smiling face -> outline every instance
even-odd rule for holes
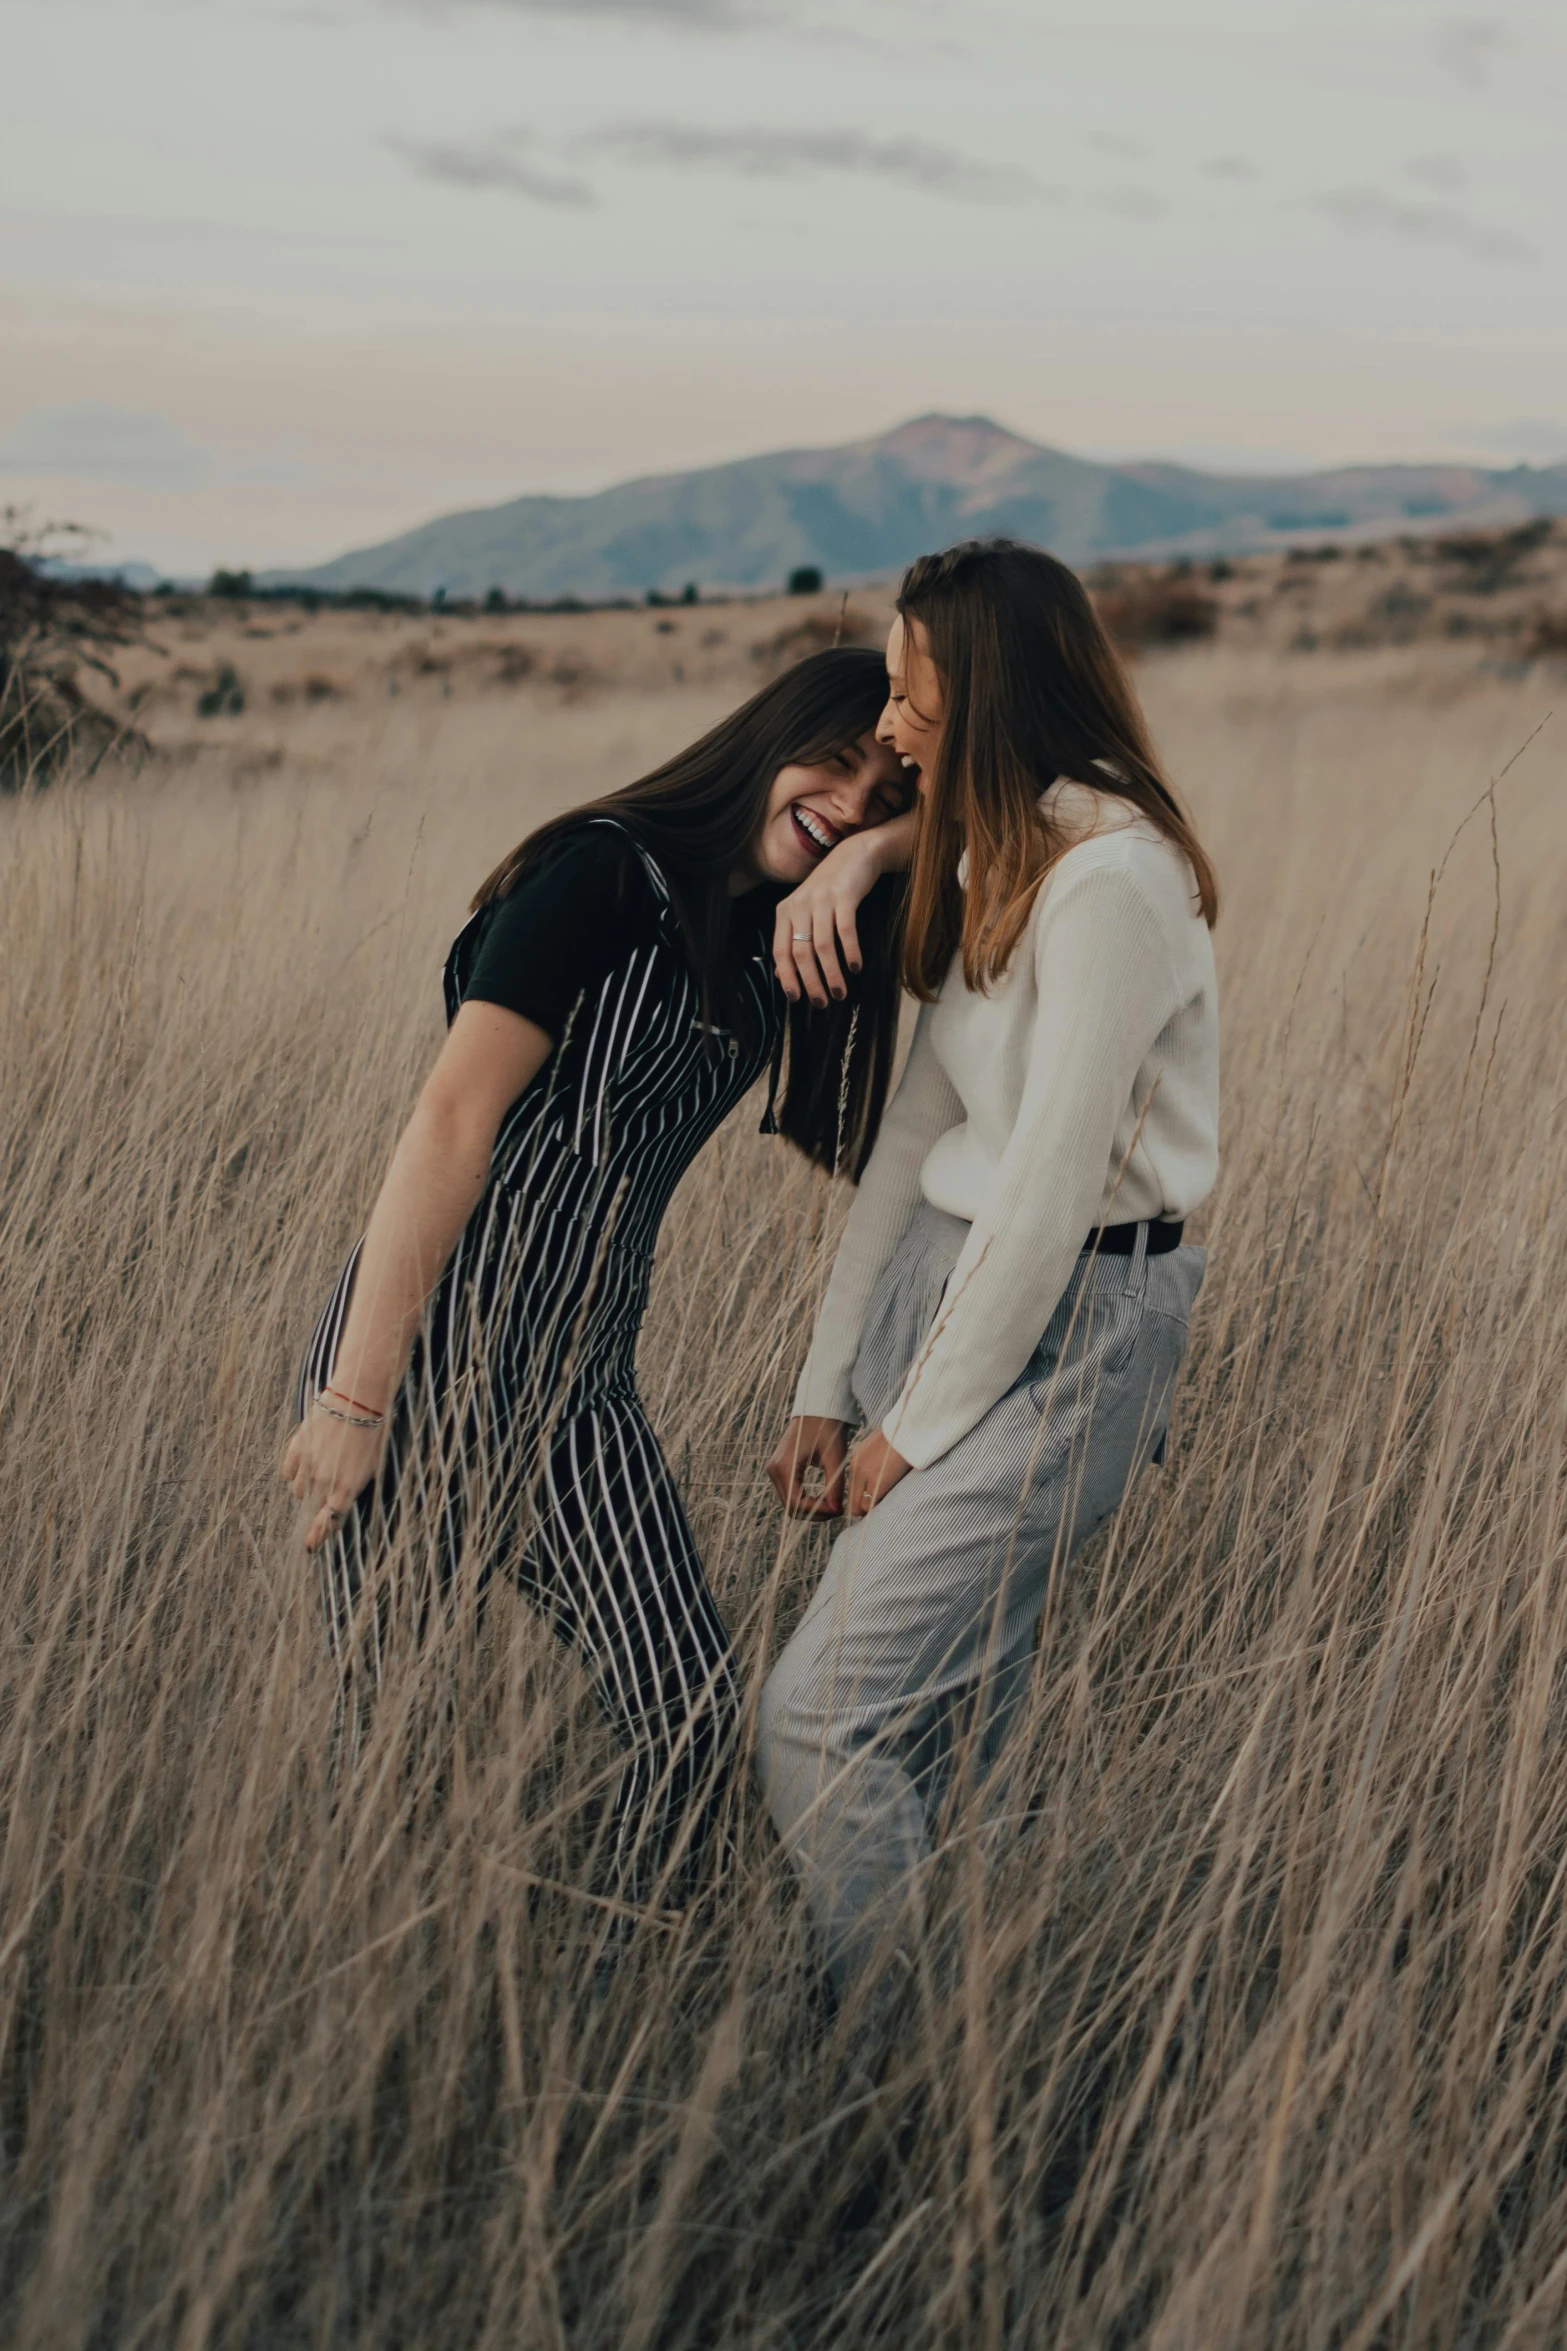
[[[797,887],[843,836],[891,819],[907,805],[907,782],[896,754],[867,732],[818,765],[791,764],[779,770],[770,789],[763,821],[750,853],[748,877],[741,878],[741,888],[762,880]]]
[[[922,622],[916,619],[906,624],[901,615],[895,616],[889,632],[886,656],[890,697],[876,729],[877,741],[889,750],[922,796],[928,795],[942,738],[944,711],[941,683]]]

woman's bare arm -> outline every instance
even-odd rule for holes
[[[485,1185],[499,1123],[553,1051],[552,1039],[532,1022],[499,1006],[473,1001],[461,1006],[397,1146],[366,1230],[349,1311],[337,1349],[331,1386],[369,1414],[385,1413],[398,1386],[423,1309]],[[378,1467],[384,1435],[311,1411],[289,1443],[281,1472],[299,1499],[314,1509],[306,1544],[314,1549]]]
[[[779,982],[792,1002],[803,995],[820,1008],[847,993],[845,970],[859,972],[862,961],[856,921],[857,908],[884,873],[906,870],[911,861],[918,814],[912,810],[843,838],[804,882],[778,903],[775,917],[774,962]]]

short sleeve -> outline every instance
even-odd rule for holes
[[[598,987],[616,962],[654,926],[652,891],[634,847],[620,830],[604,824],[568,833],[508,895],[496,901],[481,935],[462,998],[496,1004],[533,1022],[558,1045],[577,1001]]]

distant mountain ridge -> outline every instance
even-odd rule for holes
[[[529,600],[676,593],[689,580],[709,589],[777,587],[798,566],[817,565],[829,579],[850,580],[896,572],[915,554],[965,537],[1004,532],[1048,547],[1072,564],[1116,556],[1240,551],[1300,537],[1357,536],[1448,521],[1481,527],[1567,513],[1567,467],[1488,469],[1463,465],[1364,466],[1266,477],[1224,475],[1159,462],[1099,463],[1035,444],[986,417],[918,416],[878,437],[837,448],[778,452],[685,473],[643,477],[588,496],[534,496],[447,516],[315,568],[263,575],[267,584],[475,597],[495,588]]]

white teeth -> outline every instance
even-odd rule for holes
[[[828,833],[823,825],[808,811],[797,806],[793,812],[798,823],[816,845],[825,850],[833,846],[833,836]]]
[[[905,769],[918,771],[918,761],[907,755],[901,755],[901,763]]]

